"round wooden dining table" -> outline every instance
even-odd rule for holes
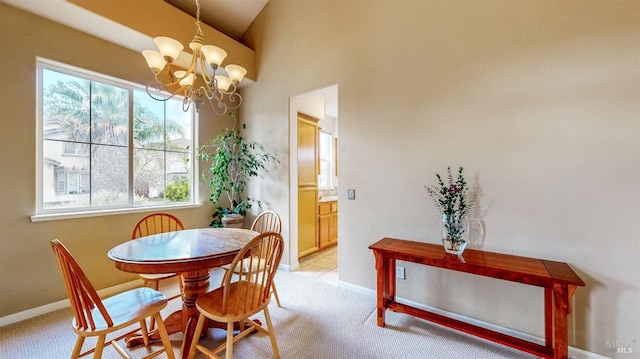
[[[226,228],[196,228],[147,236],[125,242],[111,249],[108,253],[108,257],[115,262],[116,268],[128,272],[142,274],[181,273],[183,278],[184,290],[182,310],[170,314],[164,321],[169,334],[182,331],[184,335],[181,351],[181,358],[187,358],[199,314],[195,304],[198,296],[207,292],[209,288],[209,273],[211,269],[231,263],[237,253],[252,239],[260,233],[251,230]],[[129,347],[141,344],[141,339],[130,339],[127,343]]]

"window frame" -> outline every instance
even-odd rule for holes
[[[324,190],[330,190],[335,189],[334,179],[335,157],[335,149],[333,146],[334,140],[335,138],[332,132],[325,130],[320,130],[318,134],[318,158],[320,169],[319,180],[318,178],[319,189]],[[321,147],[323,142],[321,138],[323,134],[328,136],[327,146],[328,156],[326,157],[322,156],[322,151]],[[320,186],[320,177],[324,177],[325,175],[327,179],[328,186]],[[324,173],[322,164],[323,162],[327,163],[327,169],[328,173]]]
[[[137,206],[133,205],[134,174],[133,170],[134,142],[134,123],[133,119],[134,105],[134,90],[146,91],[145,86],[49,59],[36,57],[36,167],[35,214],[31,216],[31,222],[122,214],[155,211],[169,210],[181,208],[195,208],[200,207],[204,204],[199,201],[199,175],[198,162],[193,151],[198,145],[198,129],[199,117],[197,111],[191,110],[191,126],[192,150],[189,160],[192,173],[190,186],[191,190],[191,200],[186,202],[147,206]],[[79,208],[68,209],[64,208],[52,209],[44,209],[44,175],[43,166],[44,156],[43,151],[44,145],[43,92],[43,73],[45,69],[59,72],[89,80],[125,88],[127,89],[129,98],[128,148],[129,164],[128,187],[128,200],[126,205],[102,207],[87,207],[83,210]],[[54,190],[59,191],[58,179],[54,178]],[[67,177],[63,181],[68,182]]]

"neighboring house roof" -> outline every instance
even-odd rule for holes
[[[56,166],[60,166],[61,164],[61,162],[50,158],[44,157],[43,161],[46,163]]]

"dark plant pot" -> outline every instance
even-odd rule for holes
[[[223,227],[228,228],[243,228],[244,224],[244,216],[243,216],[239,214],[229,214],[221,218],[222,224],[223,222]]]

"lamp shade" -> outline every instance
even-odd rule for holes
[[[216,75],[215,77],[217,84],[218,89],[219,89],[226,92],[229,88],[230,87],[232,82],[231,81],[228,77],[221,75]]]
[[[145,58],[150,69],[155,73],[160,73],[167,63],[164,59],[161,53],[157,51],[149,50],[145,50],[141,52]]]
[[[191,86],[193,85],[194,79],[194,74],[190,73],[187,75],[186,71],[175,71],[175,75],[176,77],[179,81],[180,85],[184,87]]]
[[[180,42],[172,38],[163,36],[155,37],[154,41],[158,47],[159,51],[167,62],[172,63],[178,56],[184,47]]]
[[[230,79],[235,83],[239,83],[243,79],[247,72],[247,70],[243,67],[239,65],[232,64],[225,66],[225,69]]]
[[[227,56],[227,52],[220,48],[216,46],[210,45],[204,45],[200,50],[204,55],[208,63],[214,68],[216,68],[221,65],[224,60]]]

